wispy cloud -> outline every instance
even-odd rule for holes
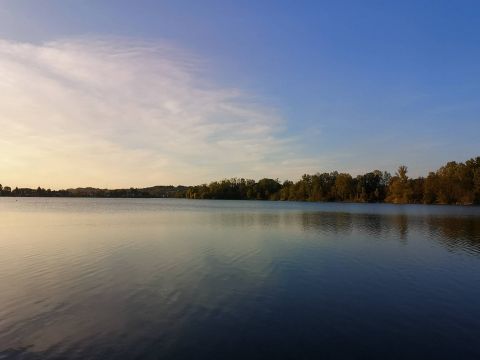
[[[81,185],[110,186],[150,185],[164,183],[180,183],[191,184],[229,176],[247,176],[255,178],[268,175],[284,177],[305,167],[305,163],[297,164],[294,159],[299,157],[294,141],[284,136],[284,123],[278,111],[262,104],[251,94],[247,94],[237,89],[220,87],[207,77],[203,60],[168,43],[153,43],[114,38],[80,38],[50,42],[39,45],[0,41],[0,181],[29,185],[77,186]]]

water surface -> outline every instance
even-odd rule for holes
[[[212,201],[160,199],[102,199],[0,198],[0,359],[267,359],[480,359],[480,207],[471,207],[236,201]]]

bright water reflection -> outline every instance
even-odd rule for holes
[[[137,199],[4,199],[0,200],[0,358],[25,359],[144,359],[321,358],[403,358],[480,358],[480,208],[462,207],[379,205]]]

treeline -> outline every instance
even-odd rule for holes
[[[258,181],[234,178],[191,187],[181,186],[157,186],[145,188],[113,189],[82,188],[61,190],[18,188],[0,187],[0,196],[39,196],[62,197],[95,197],[118,198],[171,198],[212,199],[263,200],[346,202],[374,202],[432,204],[480,204],[480,157],[475,157],[463,163],[449,162],[436,171],[429,173],[427,177],[409,178],[406,166],[400,166],[393,176],[389,173],[376,170],[355,177],[347,173],[330,172],[304,176],[296,182],[265,178]]]
[[[158,186],[143,188],[115,189],[102,189],[89,187],[85,188],[80,188],[60,190],[56,190],[46,189],[39,187],[37,189],[23,188],[12,188],[8,186],[3,187],[0,183],[0,196],[27,197],[89,197],[112,198],[184,198],[187,188],[186,186]]]
[[[464,163],[450,162],[443,166],[435,172],[430,172],[427,177],[408,178],[406,166],[400,166],[395,175],[377,170],[353,177],[351,174],[334,172],[311,175],[304,175],[298,182],[286,181],[281,183],[276,179],[263,179],[257,182],[253,180],[232,178],[188,188],[185,197],[193,199],[239,199],[311,201],[377,202],[431,204],[480,204],[480,156],[469,160]]]

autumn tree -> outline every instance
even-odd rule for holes
[[[410,203],[412,196],[412,191],[407,174],[408,170],[407,166],[401,165],[398,169],[394,177],[391,178],[390,183],[388,188],[388,192],[387,201],[394,203],[401,204]]]

